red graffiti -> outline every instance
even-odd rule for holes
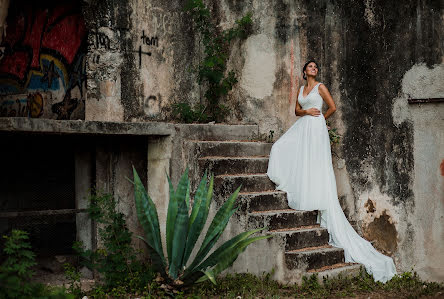
[[[57,6],[50,9],[41,8],[37,9],[25,4],[19,11],[8,16],[8,24],[6,36],[2,44],[6,49],[4,58],[0,61],[0,72],[2,75],[7,74],[21,81],[24,81],[30,69],[41,71],[40,60],[41,52],[59,56],[66,64],[71,64],[80,46],[86,35],[86,27],[82,16],[79,10],[74,6],[78,3],[74,2],[70,4],[63,3],[63,6]]]
[[[444,176],[444,160],[442,160],[442,163],[440,165],[441,175]]]

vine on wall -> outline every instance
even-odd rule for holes
[[[252,23],[251,13],[246,14],[245,16],[235,22],[233,27],[222,31],[217,25],[211,15],[211,13],[202,0],[189,0],[186,5],[185,9],[192,19],[195,27],[200,36],[200,41],[203,45],[204,49],[204,55],[198,66],[194,70],[198,76],[198,84],[205,88],[204,103],[196,106],[192,107],[187,103],[179,103],[173,104],[173,115],[186,123],[193,122],[221,121],[227,116],[229,109],[221,103],[221,99],[229,93],[238,81],[236,74],[234,70],[227,70],[227,64],[230,54],[230,45],[233,40],[238,38],[245,39],[251,33]]]

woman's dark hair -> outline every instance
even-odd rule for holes
[[[314,60],[310,60],[305,63],[302,71],[303,75],[303,79],[306,80],[307,80],[306,76],[304,72],[306,69],[309,63],[313,62],[315,63],[317,68],[318,68],[318,72],[319,71],[319,67],[317,62]]]

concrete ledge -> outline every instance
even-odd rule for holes
[[[176,124],[175,126],[178,134],[180,134],[184,139],[193,140],[219,141],[234,140],[249,140],[256,135],[257,137],[259,130],[258,125],[239,125],[217,124]]]
[[[73,120],[63,120],[39,119],[16,117],[12,117],[10,118],[0,118],[0,131],[17,132],[42,133],[54,134],[81,134],[104,135],[152,135],[163,136],[175,134],[174,124],[159,122],[146,122],[142,123],[120,122],[107,122],[95,121]]]
[[[246,140],[258,133],[258,125],[227,125],[223,124],[219,125],[199,124],[178,124],[163,122],[108,122],[100,121],[66,120],[40,119],[21,117],[6,117],[0,119],[0,131],[56,134],[79,134],[102,135],[149,135],[164,136],[180,134],[184,139],[209,140],[219,139],[226,140]]]

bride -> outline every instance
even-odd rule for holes
[[[363,264],[370,275],[371,273],[376,281],[386,282],[396,274],[396,269],[392,259],[380,253],[367,241],[359,236],[348,222],[342,210],[337,197],[336,182],[332,165],[329,135],[325,120],[335,112],[336,108],[333,100],[326,86],[316,81],[318,67],[316,61],[310,60],[303,66],[303,78],[308,82],[299,88],[296,104],[295,112],[297,116],[301,116],[290,129],[275,142],[271,150],[267,174],[272,181],[277,185],[277,189],[287,192],[288,204],[290,208],[298,210],[319,210],[318,221],[322,227],[327,228],[330,236],[329,244],[333,246],[343,248],[346,262],[354,262]],[[323,101],[329,106],[325,114],[321,113]]]

